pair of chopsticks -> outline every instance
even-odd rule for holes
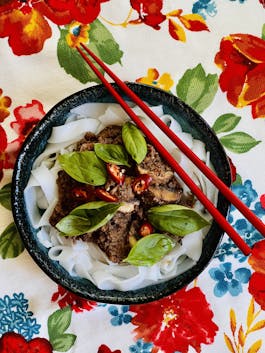
[[[108,90],[134,122],[141,130],[152,144],[190,189],[192,192],[208,211],[219,225],[227,234],[245,255],[249,255],[252,250],[229,223],[226,219],[193,181],[185,171],[144,124],[138,116],[134,112],[126,102],[107,80],[90,59],[89,56],[114,80],[120,89],[146,113],[150,118],[176,145],[202,172],[219,190],[245,217],[264,237],[265,235],[265,225],[230,189],[206,164],[202,162],[186,144],[141,100],[133,91],[110,70],[88,47],[82,43],[76,49]]]

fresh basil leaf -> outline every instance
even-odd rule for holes
[[[105,162],[110,163],[116,164],[117,165],[121,165],[130,166],[128,159],[128,155],[125,148],[121,145],[111,144],[105,144],[98,143],[94,144],[94,149],[97,156]]]
[[[127,151],[131,156],[138,164],[142,162],[145,157],[147,153],[147,146],[145,138],[141,131],[133,124],[129,122],[128,122],[123,125],[122,132],[122,136],[123,142]]]
[[[188,234],[196,231],[210,224],[203,218],[194,210],[180,205],[170,204],[166,205],[153,207],[148,210],[148,218],[151,224],[157,229],[179,236],[184,236]]]
[[[65,235],[70,236],[76,236],[97,230],[108,222],[115,214],[118,209],[121,205],[121,203],[115,203],[100,201],[92,201],[94,202],[89,202],[78,207],[71,211],[68,215],[63,218],[56,224],[56,228]]]
[[[133,247],[130,251],[126,259],[122,260],[136,266],[151,266],[159,261],[174,247],[175,243],[169,236],[163,234],[155,233],[144,237],[139,240]]]
[[[94,151],[84,151],[82,152],[73,152],[64,154],[59,156],[59,162],[64,171],[68,174],[74,179],[80,182],[97,186],[106,184],[107,178],[107,174],[106,169],[104,164],[97,156]]]

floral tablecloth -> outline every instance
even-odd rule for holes
[[[158,301],[140,305],[114,305],[84,300],[58,286],[41,271],[25,250],[12,219],[10,195],[12,171],[20,147],[28,133],[55,103],[74,92],[98,83],[94,75],[81,59],[75,48],[79,43],[87,43],[123,80],[142,82],[170,91],[192,106],[213,128],[230,158],[234,181],[233,190],[258,217],[265,219],[265,173],[264,162],[265,140],[265,8],[264,0],[28,0],[0,0],[0,277],[0,353],[42,352],[109,353],[199,353],[265,353],[265,247],[260,234],[232,206],[228,220],[250,246],[259,241],[259,245],[249,259],[225,236],[210,264],[193,283],[176,293]]]

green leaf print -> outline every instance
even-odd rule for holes
[[[262,28],[262,36],[261,36],[264,41],[265,39],[265,23]]]
[[[58,42],[57,51],[58,60],[60,65],[67,73],[71,75],[82,83],[93,82],[100,82],[98,78],[82,58],[75,48],[71,48],[66,41],[66,37],[68,33],[68,29],[62,29],[60,38]],[[101,73],[103,71],[100,69]]]
[[[4,207],[9,210],[11,210],[11,183],[4,185],[0,191],[0,204]]]
[[[76,339],[76,335],[67,333],[64,332],[69,328],[71,322],[72,316],[72,311],[70,306],[60,309],[49,316],[48,321],[48,329],[49,339],[55,351],[64,352],[68,351],[74,344]]]
[[[218,88],[218,78],[217,74],[210,74],[206,75],[205,71],[200,63],[195,68],[187,70],[179,81],[177,85],[176,90],[177,96],[189,105],[195,110],[199,113],[201,113],[210,105],[214,98]]]
[[[91,50],[93,50],[92,45],[97,49],[97,53],[104,62],[111,65],[117,62],[121,63],[121,58],[123,54],[114,38],[107,28],[98,20],[96,20],[90,25],[89,38],[89,46]]]
[[[224,114],[218,117],[214,123],[213,128],[216,134],[224,132],[229,132],[235,128],[238,124],[241,119],[241,117],[231,113],[226,113],[228,114]]]
[[[9,224],[0,236],[0,254],[3,259],[12,258],[14,258],[18,256],[23,252],[24,248],[24,246],[16,227],[14,223]]]
[[[59,336],[55,337],[51,343],[53,347],[54,350],[60,352],[67,352],[74,344],[76,339],[76,335],[72,334],[63,334]]]
[[[59,64],[64,70],[82,83],[93,82],[100,83],[100,81],[91,69],[82,58],[76,49],[76,48],[69,46],[66,39],[69,32],[69,27],[60,30],[60,36],[57,47],[57,53]],[[99,20],[95,20],[88,28],[88,39],[89,37],[88,47],[105,62],[108,64],[113,64],[117,62],[121,62],[121,58],[123,53],[119,48],[119,46],[109,31]],[[103,70],[94,62],[98,69],[103,73]]]
[[[230,134],[229,134],[220,138],[221,143],[229,150],[235,153],[243,153],[247,152],[261,142],[254,139],[253,137],[246,133],[242,132],[235,132]]]

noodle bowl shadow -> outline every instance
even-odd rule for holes
[[[223,235],[222,230],[214,220],[203,242],[202,253],[198,261],[193,267],[176,277],[161,283],[130,291],[106,290],[98,289],[93,283],[86,279],[72,276],[56,261],[51,260],[48,255],[48,249],[41,244],[37,237],[37,231],[30,222],[24,198],[24,190],[28,182],[34,161],[45,148],[53,127],[63,125],[70,110],[82,104],[92,102],[115,102],[102,84],[78,92],[66,98],[53,107],[32,131],[27,138],[22,147],[14,169],[12,185],[12,202],[14,221],[25,245],[29,253],[42,270],[53,280],[68,290],[86,299],[99,302],[121,304],[137,304],[154,301],[174,293],[191,282],[201,273],[211,260]],[[223,148],[215,134],[204,120],[192,109],[176,97],[166,92],[153,87],[132,83],[128,83],[129,87],[145,101],[151,105],[163,105],[164,113],[173,116],[181,126],[184,131],[190,133],[193,137],[202,141],[210,153],[211,162],[218,176],[226,185],[230,186],[231,178],[229,162]],[[229,203],[219,192],[217,204],[218,209],[226,218],[229,208]]]

